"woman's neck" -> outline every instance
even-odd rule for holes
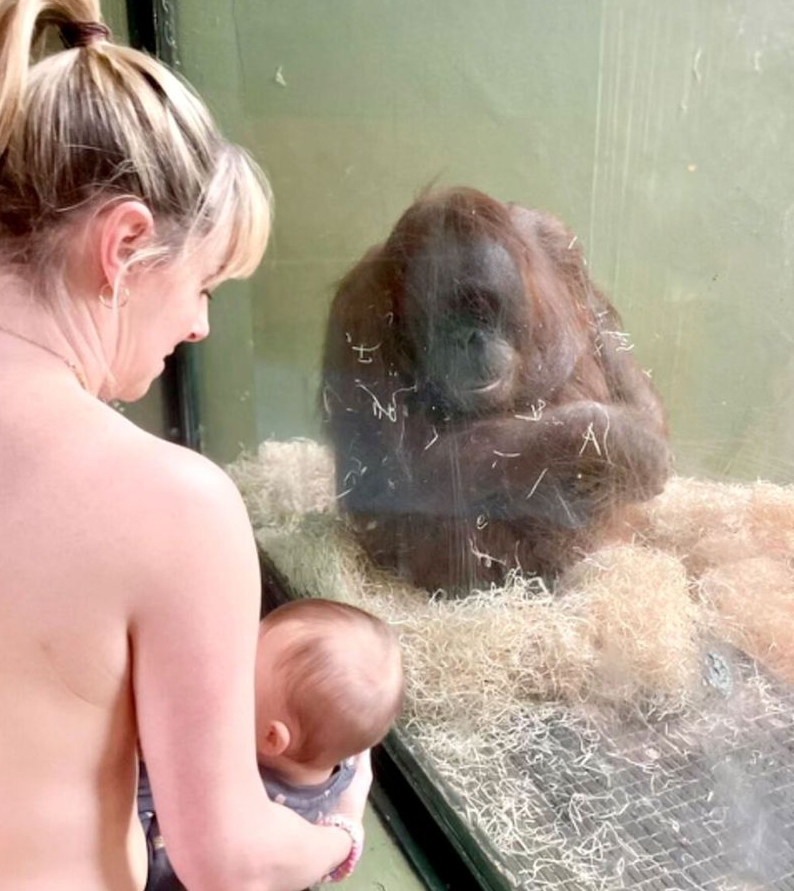
[[[99,359],[99,336],[94,327],[80,318],[79,304],[57,310],[46,305],[25,287],[0,279],[0,356],[7,355],[22,358],[32,367],[50,365],[58,361],[83,389],[95,396],[100,394],[107,375],[104,365]]]

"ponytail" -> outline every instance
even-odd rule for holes
[[[224,256],[223,277],[245,277],[258,265],[270,231],[270,190],[262,172],[241,149],[223,140],[202,101],[182,80],[149,55],[109,42],[109,32],[103,24],[98,0],[0,0],[0,262],[37,264],[53,244],[51,233],[83,208],[123,196],[141,199],[155,215],[160,243],[149,247],[147,256],[168,255],[192,238],[213,238]],[[57,28],[67,49],[30,66],[31,51],[46,28]]]
[[[78,22],[100,22],[100,9],[97,0],[0,0],[0,155],[6,150],[9,140],[22,111],[32,48],[47,26],[65,27]]]

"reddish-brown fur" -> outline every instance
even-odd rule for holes
[[[378,564],[393,568],[421,587],[459,591],[501,580],[512,567],[552,576],[574,558],[609,536],[625,515],[627,506],[660,492],[670,468],[664,410],[656,390],[627,350],[618,313],[590,281],[573,235],[553,217],[513,204],[505,205],[480,192],[461,188],[425,195],[406,211],[385,243],[371,249],[343,280],[331,308],[324,357],[322,402],[335,458],[340,508],[349,515],[366,550]]]

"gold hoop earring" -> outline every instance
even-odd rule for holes
[[[112,309],[120,309],[126,305],[130,296],[129,291],[126,287],[118,288],[119,299],[116,299],[116,293],[112,287],[106,283],[100,290],[98,297],[99,301],[105,308]]]

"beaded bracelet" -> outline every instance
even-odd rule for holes
[[[352,874],[363,852],[364,830],[362,825],[348,818],[338,815],[330,814],[323,817],[318,821],[318,825],[329,826],[342,829],[349,834],[351,841],[350,852],[345,860],[327,875],[321,879],[321,883],[334,882],[339,882]]]

